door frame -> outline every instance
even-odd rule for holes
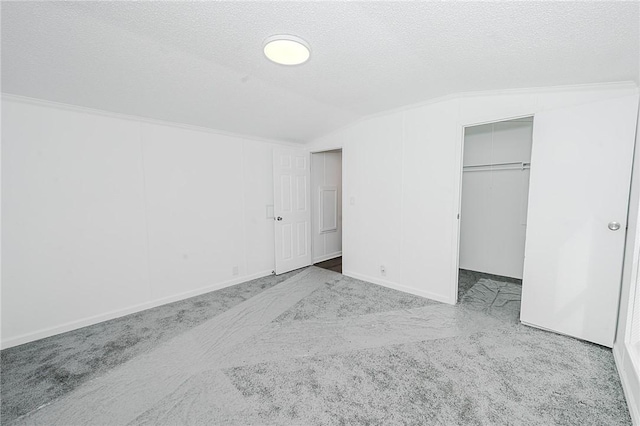
[[[312,155],[317,154],[335,151],[341,151],[341,162],[340,167],[341,171],[340,200],[341,209],[340,214],[344,219],[345,201],[345,196],[344,192],[345,182],[344,184],[345,175],[344,148],[341,146],[337,146],[333,148],[327,147],[316,149],[309,149],[309,157],[310,173],[313,174],[313,166]],[[344,270],[345,257],[344,242],[344,220],[342,220],[341,245],[341,254],[343,266],[343,272]],[[314,245],[315,233],[311,231],[310,246],[312,266],[314,263]],[[312,206],[311,221],[313,224],[314,210],[316,206]]]
[[[450,296],[455,305],[458,301],[459,264],[460,244],[460,220],[462,199],[463,166],[464,150],[465,128],[525,118],[532,118],[535,126],[535,111],[530,113],[508,116],[497,116],[494,118],[477,121],[466,121],[458,123],[458,129],[460,133],[458,145],[456,145],[458,162],[457,175],[458,182],[455,186],[457,193],[455,199],[456,201],[455,210],[457,217],[454,233],[454,248],[453,252],[454,260],[452,263],[455,267],[451,275],[454,280]]]

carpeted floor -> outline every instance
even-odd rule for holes
[[[312,267],[280,277],[268,277],[73,332],[2,351],[2,424],[459,424],[524,425],[533,424],[631,425],[611,351],[606,348],[518,324],[520,285],[469,271],[460,272],[461,299],[457,306],[441,304],[343,276],[327,270]]]
[[[0,351],[0,375],[1,407],[0,424],[4,424],[41,406],[76,388],[83,383],[99,376],[119,365],[200,324],[263,291],[291,277],[301,271],[294,271],[280,276],[268,276],[202,295],[133,314],[41,340]]]
[[[522,280],[520,279],[501,276],[468,270],[460,269],[458,279],[458,301],[461,301],[464,294],[483,278],[485,279],[502,282],[507,282],[522,285]]]

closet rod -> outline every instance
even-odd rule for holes
[[[470,172],[491,171],[516,170],[529,170],[531,166],[527,165],[523,165],[525,166],[517,167],[503,167],[493,168],[495,167],[475,168],[469,169],[463,168],[464,173],[465,172]]]
[[[485,167],[503,166],[512,165],[518,165],[522,167],[529,166],[530,166],[530,162],[506,162],[504,163],[483,164],[473,165],[467,165],[462,167],[466,168]]]

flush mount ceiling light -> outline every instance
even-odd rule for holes
[[[298,37],[290,35],[275,35],[266,39],[264,43],[264,53],[267,58],[276,63],[284,65],[298,65],[307,61],[310,56],[310,48],[307,42]]]

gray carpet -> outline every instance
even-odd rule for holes
[[[340,279],[328,283],[320,289],[293,306],[274,321],[283,323],[293,321],[313,319],[329,319],[340,318],[425,306],[438,303],[430,300],[369,283],[348,277],[340,275]]]
[[[51,337],[0,351],[0,378],[1,400],[0,423],[4,424],[41,406],[73,390],[83,383],[101,375],[113,368],[206,321],[261,292],[289,278],[300,271],[295,271],[279,276],[268,276],[212,292]]]
[[[142,319],[125,318],[2,351],[2,424],[470,424],[548,424],[627,425],[631,423],[610,349],[520,325],[518,321],[520,285],[461,274],[461,280],[478,280],[462,292],[459,306],[440,304],[313,267],[287,277],[270,277],[200,296],[208,301],[205,311],[191,312],[195,299],[141,313]],[[109,351],[109,342],[119,342],[117,351]]]
[[[520,279],[507,277],[463,269],[460,269],[458,279],[458,301],[460,301],[465,293],[472,287],[482,279],[486,279],[499,282],[507,282],[522,285],[522,280]]]

